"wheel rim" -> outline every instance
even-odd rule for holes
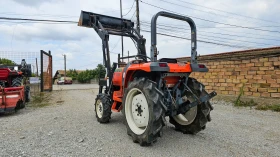
[[[189,110],[189,111],[184,114],[179,114],[175,116],[173,116],[174,120],[181,125],[188,125],[192,123],[196,117],[197,113],[197,106],[193,107]],[[186,97],[185,95],[185,98],[191,102],[192,102],[195,100],[191,97]]]
[[[101,101],[99,99],[96,104],[96,112],[98,117],[101,118],[102,118],[103,114],[103,105]]]
[[[132,88],[128,93],[125,102],[125,114],[127,122],[130,128],[135,134],[139,135],[144,133],[148,125],[149,119],[149,110],[147,100],[145,96],[139,89],[135,88]]]

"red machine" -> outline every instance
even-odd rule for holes
[[[2,88],[1,86],[0,99],[1,103],[0,108],[0,113],[8,112],[13,111],[24,108],[25,107],[24,87],[22,86],[23,87],[18,87]]]
[[[25,60],[22,60],[22,64],[17,67],[20,67],[20,70],[13,68],[18,66],[0,66],[0,113],[10,112],[12,111],[16,111],[25,107],[25,103],[29,101],[30,99],[30,87],[25,85],[23,81],[26,77],[30,76],[31,72],[30,66],[26,64]]]
[[[196,134],[206,128],[206,123],[211,121],[210,112],[214,109],[209,100],[217,95],[215,90],[208,94],[205,89],[203,84],[189,76],[193,72],[208,72],[208,68],[203,64],[199,64],[197,60],[197,52],[196,27],[194,22],[191,18],[166,12],[159,12],[153,16],[151,23],[151,39],[150,58],[146,52],[146,40],[138,31],[134,29],[134,23],[130,20],[107,16],[89,12],[82,11],[80,17],[78,26],[93,28],[102,40],[103,59],[106,70],[106,74],[105,79],[100,79],[99,84],[99,92],[96,98],[95,106],[95,110],[97,121],[101,123],[109,123],[112,111],[123,112],[127,129],[127,134],[131,136],[133,142],[139,143],[142,146],[150,145],[156,141],[162,134],[162,129],[166,123],[165,117],[169,117],[169,122],[174,125],[175,129],[187,134]],[[179,62],[173,58],[167,58],[157,59],[159,52],[157,49],[157,31],[156,23],[159,16],[170,18],[187,22],[191,28],[191,58],[190,62]],[[110,60],[109,39],[109,35],[114,35],[128,37],[132,39],[137,49],[137,55],[118,58],[118,63],[111,64]],[[127,59],[130,58],[135,58],[120,68],[120,59]]]

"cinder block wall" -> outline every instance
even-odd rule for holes
[[[190,76],[196,78],[206,86],[206,90],[210,92],[210,91],[215,90],[218,94],[233,95],[238,95],[244,83],[244,95],[248,96],[263,97],[267,97],[280,98],[280,47],[273,47],[275,48],[258,49],[243,51],[239,51],[227,53],[218,54],[202,56],[198,57],[198,62],[206,64],[209,69],[209,73],[192,73]],[[178,61],[189,61],[189,56],[184,58],[179,58]]]

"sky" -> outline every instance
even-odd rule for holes
[[[245,1],[237,0],[160,0],[140,0],[139,5],[140,9],[141,33],[147,40],[146,45],[147,54],[149,54],[150,46],[150,33],[145,31],[150,31],[150,22],[153,15],[160,11],[165,11],[191,17],[196,24],[198,41],[197,48],[198,55],[211,54],[257,48],[263,48],[267,47],[280,46],[280,15],[280,1],[274,0],[249,0]],[[95,68],[98,64],[102,64],[102,49],[101,40],[95,31],[90,28],[80,27],[75,24],[54,24],[38,22],[8,21],[0,19],[0,55],[5,53],[14,54],[21,54],[27,52],[51,51],[53,58],[53,75],[56,70],[64,69],[63,53],[66,55],[67,65],[67,69],[73,69],[82,70]],[[43,19],[75,21],[78,22],[81,10],[102,14],[110,16],[120,17],[120,0],[10,0],[0,0],[0,17]],[[190,56],[191,52],[191,48],[189,40],[157,35],[157,46],[159,53],[158,58],[173,58]],[[190,34],[189,25],[184,22],[162,17],[158,18],[158,33],[162,33],[185,38],[190,38]],[[120,37],[111,35],[109,42],[111,54],[111,62],[117,62],[117,54],[122,52]],[[124,18],[136,21],[134,0],[122,0],[122,5]],[[128,54],[132,55],[137,53],[133,42],[128,38],[124,38],[124,56]],[[32,61],[33,66],[36,63]]]

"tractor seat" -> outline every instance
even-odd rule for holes
[[[177,59],[169,58],[163,58],[159,59],[159,62],[163,62],[172,63],[177,63]]]
[[[127,63],[123,62],[121,62],[117,64],[119,65],[117,66],[122,67],[126,67]]]

